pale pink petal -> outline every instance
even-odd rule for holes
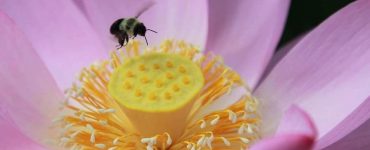
[[[33,141],[31,139],[24,135],[16,128],[10,123],[6,120],[0,116],[0,149],[3,150],[26,150],[24,149],[31,150],[46,150],[45,148]]]
[[[369,122],[370,116],[370,97],[369,97],[355,110],[343,120],[334,128],[328,133],[321,138],[319,140],[316,147],[320,149],[328,146],[336,142],[334,145],[329,147],[340,147],[337,145],[342,145],[346,147],[360,147],[366,145],[370,146],[369,142],[370,138],[370,120]]]
[[[341,139],[335,143],[332,144],[325,148],[325,150],[366,150],[370,148],[370,124],[370,120],[367,120],[367,121],[355,130],[348,135]],[[369,108],[370,107],[366,108],[369,109]],[[320,148],[321,147],[317,148],[320,149]]]
[[[57,114],[57,107],[63,98],[63,96],[56,83],[38,55],[37,55],[32,46],[21,31],[16,27],[15,23],[4,14],[0,12],[0,22],[1,26],[0,31],[0,99],[0,111],[9,113],[8,115],[20,129],[24,133],[35,140],[45,140],[45,136],[54,133],[48,132],[52,118]]]
[[[134,17],[144,8],[151,5],[151,7],[140,16],[139,20],[144,23],[147,28],[157,31],[159,33],[153,33],[149,31],[146,33],[148,41],[150,45],[156,45],[165,38],[173,38],[185,40],[201,47],[204,47],[207,31],[207,1],[191,0],[182,1],[164,0],[156,1],[118,0],[98,1],[82,0],[75,0],[76,4],[84,11],[91,23],[108,46],[112,48],[118,43],[109,32],[109,28],[114,21],[120,18],[125,18]],[[144,38],[140,37],[136,37],[139,39],[145,44]]]
[[[75,5],[71,1],[65,0],[60,1],[40,0],[25,1],[21,0],[0,0],[0,10],[4,12],[11,17],[25,34],[27,38],[31,41],[32,45],[40,56],[47,67],[55,78],[58,84],[61,88],[70,87],[71,83],[82,67],[87,65],[98,59],[108,55],[96,33],[91,26],[88,21]]]
[[[286,111],[283,117],[279,126],[279,129],[275,136],[270,138],[266,138],[262,140],[257,142],[256,144],[252,146],[252,150],[311,150],[315,142],[316,134],[316,129],[312,121],[308,115],[302,110],[298,107],[293,105]]]
[[[112,0],[102,1],[80,0],[73,0],[77,7],[82,11],[98,34],[100,38],[104,43],[108,50],[112,50],[118,43],[116,39],[110,34],[109,30],[112,23],[119,18],[123,18],[132,17],[136,16],[139,11],[140,10],[152,4],[151,0],[143,0],[139,1],[135,0]],[[151,44],[153,39],[148,39]],[[143,20],[145,24],[146,24],[146,20]],[[149,31],[148,34],[152,34]]]
[[[322,24],[307,35],[281,60],[257,89],[255,93],[262,102],[262,107],[263,119],[265,119],[267,132],[273,132],[277,125],[282,111],[288,107],[291,103],[297,103],[311,115],[317,126],[321,137],[325,135],[359,106],[369,96],[370,90],[370,20],[367,18],[370,13],[370,1],[356,1],[332,16]]]
[[[254,88],[262,74],[272,55],[282,32],[290,1],[286,0],[273,1],[267,0],[240,0],[229,2],[231,1],[217,0],[209,0],[209,29],[207,39],[206,50],[214,52],[223,56],[227,65],[240,72],[251,88]]]

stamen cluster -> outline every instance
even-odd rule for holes
[[[160,47],[141,49],[138,41],[132,41],[123,49],[111,53],[111,58],[97,63],[83,69],[78,79],[71,88],[66,91],[67,101],[64,105],[61,117],[55,119],[56,125],[62,129],[58,141],[60,146],[73,149],[106,149],[111,150],[126,149],[171,149],[175,150],[182,149],[196,150],[201,149],[233,149],[248,148],[251,143],[259,138],[259,125],[261,120],[257,111],[258,101],[251,95],[249,90],[243,82],[238,74],[225,65],[223,63],[220,57],[209,54],[204,55],[195,47],[182,41],[176,42],[169,40],[162,43]],[[126,68],[120,73],[121,83],[112,87],[125,92],[119,96],[112,94],[110,85],[115,72],[133,60],[140,59],[150,55],[159,55],[169,58],[177,58],[157,63],[153,62],[149,63],[134,63],[135,71]],[[171,109],[157,108],[143,109],[136,109],[137,100],[141,100],[140,104],[145,104],[151,101],[159,101],[165,103],[171,101],[180,102],[185,98],[186,104],[178,105]],[[150,121],[153,128],[137,125],[141,121],[132,117],[138,114]],[[151,87],[145,87],[154,91],[160,88],[167,89],[160,93],[151,93],[139,88],[134,88],[138,84]],[[201,76],[193,76],[193,71],[189,72],[189,64],[197,67]],[[155,125],[163,120],[169,121],[163,129]],[[187,97],[186,92],[193,91],[188,87],[193,87],[200,86],[192,95]],[[148,71],[149,68],[161,78],[154,78],[152,74],[139,73]],[[128,107],[127,101],[136,105],[135,109]],[[178,63],[177,57],[185,60]],[[157,71],[165,68],[174,70]],[[195,85],[199,80],[203,83]],[[177,121],[172,121],[179,118],[183,120]]]

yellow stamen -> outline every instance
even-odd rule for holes
[[[133,40],[129,42],[125,49],[111,53],[111,59],[83,69],[76,84],[66,92],[70,102],[64,104],[67,110],[62,117],[58,119],[62,130],[59,140],[59,144],[70,149],[106,149],[110,150],[133,149],[157,149],[163,150],[168,149],[172,150],[193,149],[246,149],[251,143],[259,138],[259,129],[260,119],[257,112],[258,102],[245,87],[238,74],[223,64],[221,58],[210,54],[202,55],[195,47],[184,42],[165,41],[159,48],[140,49],[139,42]],[[235,103],[228,107],[218,110],[208,111],[211,104],[221,100],[233,100],[228,95],[234,92],[239,95],[239,99],[235,99]]]

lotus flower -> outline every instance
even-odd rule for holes
[[[151,124],[156,128],[150,129],[139,124],[135,128],[141,131],[166,130],[171,133],[180,133],[175,138],[166,132],[153,137],[133,136],[142,138],[127,140],[137,144],[142,148],[176,148],[181,149],[238,147],[258,150],[273,149],[301,150],[314,148],[318,149],[363,148],[367,143],[367,138],[357,139],[366,136],[368,127],[366,122],[370,116],[366,109],[369,104],[367,99],[370,88],[369,36],[370,28],[368,20],[370,2],[365,0],[356,1],[336,13],[310,32],[287,45],[274,56],[273,53],[282,30],[289,5],[289,0],[275,1],[239,1],[231,3],[227,1],[204,1],[193,0],[184,2],[159,1],[139,18],[149,27],[160,32],[156,34],[147,34],[150,45],[156,45],[166,38],[189,41],[190,45],[182,42],[176,48],[185,49],[179,56],[172,56],[173,48],[165,43],[161,50],[168,52],[159,56],[154,54],[146,60],[129,58],[130,63],[145,62],[150,64],[154,57],[164,57],[186,65],[178,71],[186,73],[186,69],[193,69],[192,74],[180,75],[184,84],[191,84],[192,88],[185,89],[191,92],[204,86],[213,74],[200,78],[207,68],[194,67],[202,70],[192,68],[197,63],[187,59],[192,53],[214,61],[218,65],[210,65],[211,70],[220,67],[225,72],[229,66],[233,69],[232,76],[219,76],[243,89],[242,94],[233,99],[232,94],[222,93],[226,98],[215,98],[208,107],[197,109],[205,114],[192,123],[175,122],[176,126],[167,123],[165,128]],[[82,92],[71,83],[78,81],[98,86],[102,80],[94,80],[107,74],[113,76],[118,74],[102,67],[111,61],[114,68],[130,69],[128,65],[122,65],[118,56],[130,49],[137,55],[142,51],[136,41],[132,41],[125,50],[112,53],[111,58],[107,57],[115,44],[108,32],[109,26],[115,19],[126,16],[132,16],[148,2],[126,1],[54,1],[38,0],[21,2],[2,0],[0,4],[0,54],[0,92],[1,101],[0,106],[0,149],[48,149],[50,145],[74,148],[115,149],[131,147],[128,143],[123,142],[112,135],[126,131],[128,124],[120,123],[125,117],[110,117],[100,120],[96,119],[111,113],[120,114],[130,104],[120,101],[110,101],[112,96],[119,100],[120,92],[114,92],[116,86],[106,90]],[[51,120],[56,119],[60,112],[64,112],[62,121],[72,121],[61,128],[51,126]],[[66,97],[62,94],[65,88],[74,99],[73,103],[62,103]],[[208,51],[224,57],[224,63],[215,57],[205,55]],[[215,135],[211,137],[197,131],[203,129]],[[101,105],[111,106],[117,109],[96,109]],[[142,118],[127,116],[134,124]],[[89,124],[84,123],[85,117],[96,118]],[[194,131],[185,130],[183,126],[194,125]],[[74,113],[60,109],[60,103]],[[83,110],[87,105],[93,106],[92,111]],[[98,65],[83,68],[99,60]],[[100,101],[96,97],[89,100],[93,94],[100,96]],[[80,80],[74,76],[82,71]],[[130,96],[141,96],[139,91]],[[206,52],[194,51],[198,47]],[[187,116],[181,113],[176,119]],[[113,81],[121,81],[118,75]],[[221,87],[216,85],[209,88],[214,89]],[[130,89],[130,84],[125,84],[125,88]],[[190,134],[181,136],[181,131]],[[134,75],[126,71],[127,77]],[[99,144],[107,139],[111,142]],[[161,69],[153,63],[154,69]],[[58,138],[58,144],[51,143]],[[213,118],[207,120],[208,113]],[[231,93],[235,92],[233,88],[229,88]],[[78,112],[89,112],[84,115]],[[75,120],[76,113],[80,118]],[[66,134],[70,137],[59,137]],[[138,67],[145,71],[145,67]],[[118,106],[122,103],[122,110]],[[247,124],[240,124],[241,120]]]

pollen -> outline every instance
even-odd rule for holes
[[[223,63],[221,58],[212,54],[203,54],[194,46],[183,41],[166,40],[157,48],[141,48],[139,41],[131,40],[125,48],[111,53],[111,58],[100,62],[83,69],[76,81],[66,92],[67,102],[63,104],[62,116],[55,119],[55,126],[60,128],[60,136],[56,140],[59,146],[70,149],[92,149],[123,150],[127,149],[150,150],[185,150],[228,149],[248,149],[251,144],[260,138],[259,128],[261,121],[258,111],[258,101],[251,93],[238,74]],[[213,108],[226,100],[232,105],[217,108]]]

